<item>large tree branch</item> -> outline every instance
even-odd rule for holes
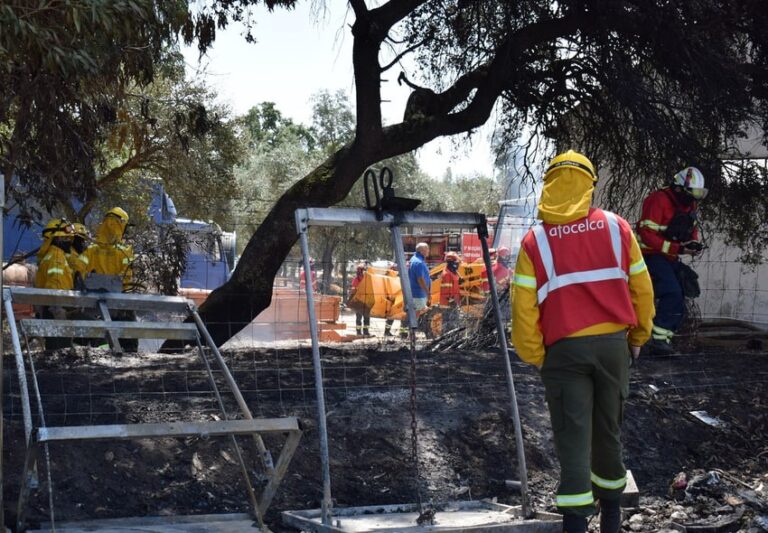
[[[381,127],[378,50],[385,33],[371,30],[370,23],[376,10],[368,12],[362,0],[350,0],[358,16],[353,28],[355,39],[353,54],[357,89],[358,127],[355,140],[332,155],[320,166],[291,187],[276,203],[249,241],[230,280],[211,294],[201,308],[200,312],[217,344],[223,343],[248,323],[270,304],[274,277],[298,238],[294,228],[295,209],[311,206],[326,207],[342,201],[368,165],[386,158],[408,152],[439,136],[468,131],[486,121],[508,78],[507,71],[515,58],[531,46],[574,31],[578,28],[573,19],[566,18],[533,25],[517,32],[506,41],[487,68],[479,68],[461,77],[442,95],[453,109],[476,91],[468,107],[454,114],[445,113],[413,120],[385,128]],[[397,14],[404,16],[421,1],[414,0],[393,0],[381,8],[382,17],[390,21],[397,20]]]
[[[396,55],[394,59],[389,62],[388,64],[381,67],[381,71],[384,72],[388,70],[403,59],[407,55],[415,50],[425,44],[428,39],[424,38],[418,42],[408,47],[404,50]]]
[[[375,20],[378,30],[383,33],[380,38],[383,40],[391,28],[411,13],[418,7],[426,2],[426,0],[391,0],[377,8],[370,11],[371,18]]]
[[[480,66],[462,76],[450,87],[442,93],[434,95],[437,113],[429,116],[420,116],[383,129],[378,155],[382,159],[411,151],[440,136],[452,135],[472,130],[486,122],[498,98],[507,86],[511,75],[510,71],[527,49],[573,33],[587,20],[580,12],[560,18],[535,23],[525,27],[512,34],[500,45],[497,53],[489,63]],[[472,91],[476,91],[472,99],[464,109],[455,113],[449,112],[468,99]]]
[[[379,62],[379,54],[381,45],[391,28],[427,0],[392,0],[373,10],[368,10],[364,0],[349,0],[357,18],[352,29],[354,39],[353,50],[353,65],[355,76],[357,115],[356,137],[360,147],[365,150],[374,148],[380,141],[382,125],[380,84],[381,68]]]
[[[96,180],[96,187],[101,190],[115,183],[129,171],[141,168],[146,165],[151,158],[160,151],[160,146],[155,146],[135,153],[120,165],[113,168],[103,176]],[[91,197],[83,203],[82,207],[77,212],[75,217],[79,220],[84,220],[95,204],[97,197]]]

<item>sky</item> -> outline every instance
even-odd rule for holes
[[[355,20],[345,0],[325,0],[326,9],[318,13],[316,1],[301,1],[293,12],[279,9],[272,13],[263,8],[255,9],[253,19],[257,21],[252,33],[258,42],[249,44],[244,39],[242,26],[233,25],[218,33],[214,45],[200,61],[196,47],[183,48],[189,76],[204,76],[210,86],[217,90],[220,100],[229,104],[236,114],[241,114],[262,101],[273,101],[282,113],[295,121],[309,124],[311,117],[311,96],[317,92],[343,90],[354,106],[354,90],[352,62],[352,40],[350,25]],[[464,137],[455,137],[451,140],[438,139],[418,150],[417,156],[422,169],[435,178],[441,178],[449,167],[454,175],[493,175],[493,164],[487,139],[491,129],[486,127],[473,136],[471,143]],[[383,114],[386,125],[400,121],[410,89],[398,86],[395,80],[401,69],[395,67],[386,73],[382,89]]]

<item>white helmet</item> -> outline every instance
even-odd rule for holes
[[[707,196],[708,190],[705,186],[705,183],[703,175],[700,170],[695,167],[687,167],[676,174],[675,174],[672,181],[672,185],[681,187],[689,194],[698,200],[702,200]]]

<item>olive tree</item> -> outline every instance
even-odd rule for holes
[[[293,185],[276,201],[249,241],[229,282],[213,292],[200,310],[218,343],[270,304],[273,279],[297,239],[293,224],[295,209],[308,206],[331,206],[343,200],[368,166],[415,149],[438,137],[469,133],[486,122],[496,108],[500,113],[500,134],[510,148],[518,145],[526,161],[539,161],[548,155],[533,147],[580,147],[603,169],[618,177],[609,188],[616,199],[636,197],[635,187],[652,187],[680,165],[696,163],[709,177],[713,206],[730,197],[716,212],[737,229],[763,225],[766,197],[756,195],[764,180],[728,178],[719,162],[725,154],[735,160],[731,145],[748,127],[768,131],[768,70],[766,58],[768,11],[761,0],[564,0],[556,2],[549,0],[349,0],[352,22],[355,121],[354,136]],[[49,13],[35,13],[45,29],[65,44],[50,47],[25,25],[35,17],[15,17],[13,30],[26,36],[20,54],[0,57],[16,88],[42,81],[50,93],[62,79],[71,85],[74,72],[87,71],[90,91],[101,73],[108,79],[151,77],[166,42],[174,42],[178,33],[204,50],[232,19],[252,23],[251,7],[263,3],[270,9],[295,6],[297,0],[207,0],[192,9],[184,0],[120,0],[105,3],[98,0],[74,0],[56,11],[64,18],[48,21]],[[3,140],[3,164],[6,168],[38,121],[30,120],[29,98],[15,90],[10,93],[15,115],[9,120],[7,97],[0,101],[0,134],[13,121],[14,132]],[[397,78],[413,88],[401,121],[387,126],[382,119],[381,80]],[[6,37],[6,20],[33,3],[14,0],[0,7],[0,50],[20,50],[14,37]],[[74,115],[89,135],[100,107],[94,106]],[[61,50],[66,51],[67,68],[55,70],[57,77],[41,79]],[[48,113],[54,118],[78,99],[49,99]],[[27,55],[37,59],[29,68],[17,68]],[[114,33],[101,34],[105,17]],[[87,144],[70,143],[75,153]],[[103,50],[106,61],[93,61]],[[89,167],[85,164],[81,174],[88,178]],[[401,65],[415,66],[405,73]]]
[[[766,54],[768,11],[757,1],[720,2],[712,0],[665,1],[579,0],[552,1],[392,0],[376,3],[363,0],[351,0],[356,119],[354,137],[281,195],[252,237],[230,282],[213,292],[201,309],[203,317],[243,325],[270,303],[273,276],[297,239],[292,216],[297,207],[333,205],[343,200],[370,164],[417,149],[434,138],[470,132],[486,122],[495,108],[501,112],[501,134],[509,146],[518,146],[531,161],[546,155],[529,151],[543,137],[552,141],[550,150],[575,146],[587,152],[597,165],[620,177],[611,188],[616,199],[631,194],[628,184],[652,187],[681,164],[700,164],[710,179],[713,198],[729,196],[729,186],[717,164],[729,142],[750,124],[766,129],[768,113],[768,72]],[[382,119],[381,83],[384,76],[395,78],[406,55],[416,68],[403,77],[414,88],[400,123],[385,125]],[[217,342],[226,340],[230,328],[212,328]],[[394,56],[383,61],[385,49],[395,49]],[[746,217],[759,210],[742,210],[736,215]],[[764,196],[750,201],[765,202]]]

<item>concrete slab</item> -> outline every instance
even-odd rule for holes
[[[302,531],[321,533],[404,532],[411,533],[448,531],[458,533],[499,533],[514,532],[537,533],[559,533],[562,529],[561,515],[549,513],[537,513],[533,519],[525,520],[520,517],[521,508],[485,501],[467,501],[465,502],[450,502],[434,505],[437,510],[433,524],[417,525],[418,511],[417,504],[340,508],[332,510],[332,522],[330,526],[322,524],[320,510],[286,511],[282,513],[283,522]]]
[[[140,532],[163,533],[232,533],[254,531],[259,531],[258,526],[248,514],[221,514],[215,515],[153,517],[134,517],[114,519],[91,520],[72,522],[57,522],[54,529],[50,528],[50,524],[43,524],[41,529],[26,530],[30,533],[49,533],[53,531],[64,533],[84,533],[88,532],[107,533],[131,533]]]
[[[621,497],[621,506],[627,508],[632,508],[639,507],[639,490],[632,474],[631,470],[627,470],[627,481],[626,486]]]

